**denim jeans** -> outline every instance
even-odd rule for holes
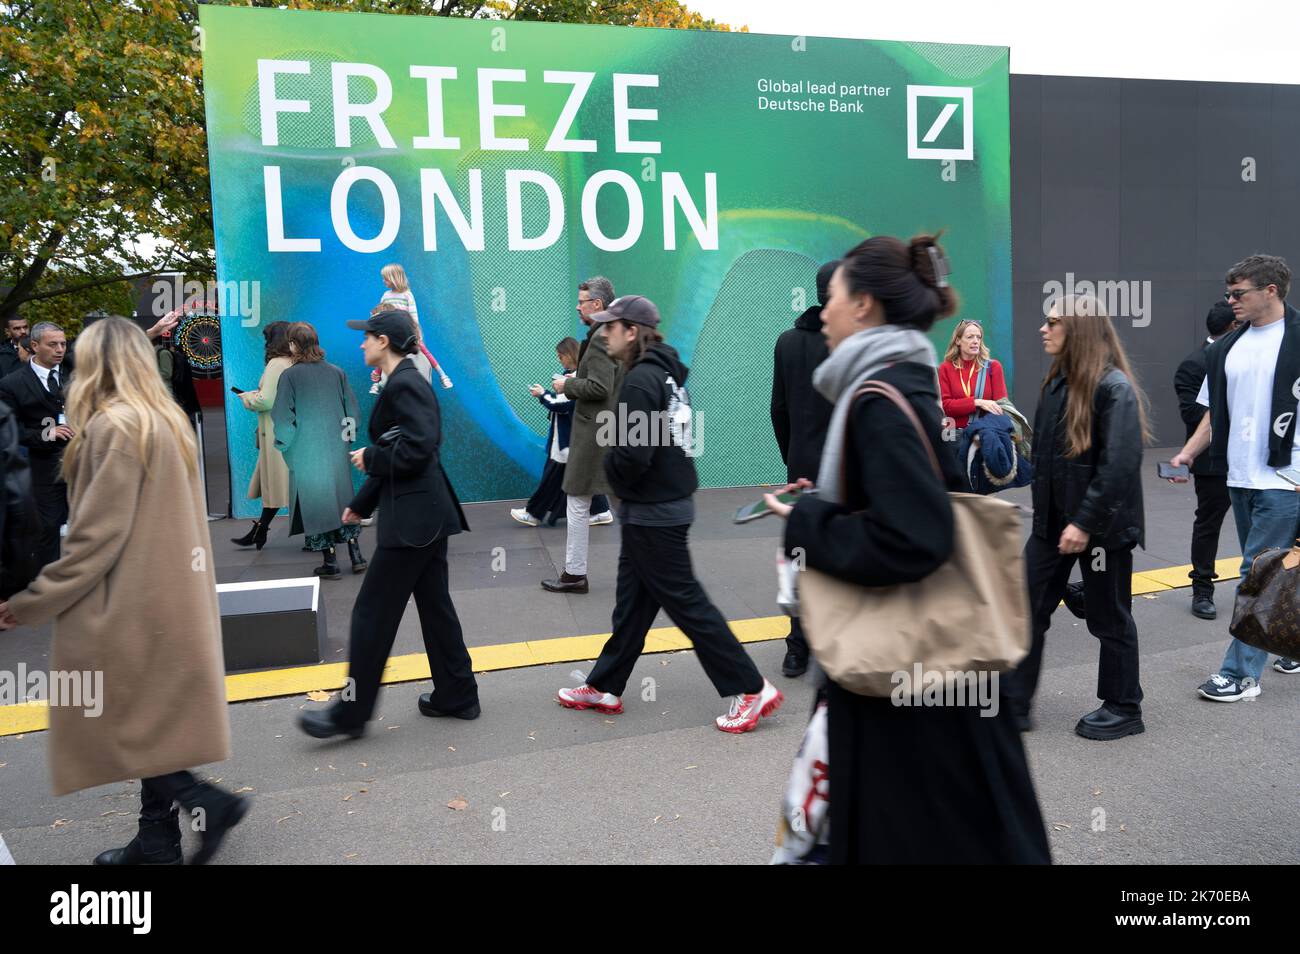
[[[1229,493],[1242,552],[1241,575],[1244,579],[1255,557],[1267,548],[1288,549],[1295,544],[1300,524],[1300,492],[1284,490],[1260,490],[1230,487]],[[1257,683],[1267,662],[1268,653],[1233,638],[1220,669],[1221,675],[1239,682],[1248,677]]]

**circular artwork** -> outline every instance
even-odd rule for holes
[[[214,314],[197,312],[183,315],[174,332],[176,346],[185,355],[195,378],[206,379],[220,377],[222,373],[222,359],[219,317]]]

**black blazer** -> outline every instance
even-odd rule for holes
[[[18,354],[16,346],[10,341],[0,342],[0,379],[20,368],[23,363]]]
[[[1174,386],[1178,398],[1180,415],[1185,425],[1187,439],[1191,437],[1209,408],[1197,403],[1196,399],[1208,370],[1208,342],[1199,347],[1178,366],[1174,378]],[[1207,453],[1202,453],[1192,465],[1191,470],[1193,474],[1204,476],[1226,476],[1226,467],[1216,467]]]
[[[13,409],[19,428],[19,441],[29,452],[34,468],[39,467],[38,461],[59,459],[67,443],[64,439],[47,440],[43,438],[64,410],[64,401],[50,395],[29,362],[0,380],[0,398]],[[63,379],[63,368],[59,373],[63,394],[67,392],[68,382]]]
[[[394,369],[373,408],[368,427],[372,445],[364,450],[367,479],[348,507],[364,518],[379,508],[378,546],[392,548],[421,548],[469,528],[460,503],[440,464],[441,422],[439,403],[430,385],[407,358]],[[377,446],[381,436],[396,426],[401,435],[385,446]]]

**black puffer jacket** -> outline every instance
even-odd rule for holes
[[[41,534],[41,525],[32,490],[29,465],[20,452],[18,423],[8,404],[0,402],[0,479],[3,487],[4,501],[0,508],[0,600],[24,589],[35,578],[40,568],[35,552]]]
[[[693,457],[703,432],[691,433],[695,425],[685,385],[688,370],[673,347],[661,342],[650,346],[624,377],[617,405],[609,418],[596,421],[613,443],[604,459],[605,473],[614,493],[623,500],[638,503],[660,503],[690,498],[699,485]]]
[[[1092,535],[1087,547],[1117,549],[1144,544],[1144,519],[1141,480],[1143,452],[1137,395],[1126,376],[1113,367],[1103,375],[1093,396],[1091,448],[1078,458],[1067,458],[1066,415],[1069,389],[1063,377],[1055,377],[1046,386],[1035,415],[1035,434],[1043,436],[1034,442],[1033,534],[1054,543],[1066,524],[1073,524]]]
[[[815,306],[802,313],[793,327],[779,335],[775,346],[771,414],[776,439],[791,483],[802,476],[816,482],[823,446],[834,406],[813,389],[812,373],[829,355],[827,344],[822,332],[821,306]]]

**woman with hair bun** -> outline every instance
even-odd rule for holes
[[[881,235],[850,249],[832,278],[822,317],[830,355],[814,372],[813,385],[834,407],[819,468],[817,496],[802,495],[792,507],[768,494],[767,505],[788,520],[783,545],[792,558],[798,549],[808,567],[861,586],[891,586],[919,581],[944,565],[954,550],[954,517],[947,494],[963,484],[953,454],[944,449],[934,350],[925,334],[935,320],[953,314],[958,301],[947,281],[947,261],[933,236],[922,236],[907,242]],[[896,706],[891,698],[862,697],[828,679],[823,690],[828,708],[830,863],[1048,863],[1051,856],[1020,737],[1010,713],[994,701],[991,706]],[[925,448],[913,424],[899,407],[879,394],[856,395],[866,380],[885,382],[899,391],[921,421],[932,449]],[[931,463],[931,449],[943,470],[942,480]]]

